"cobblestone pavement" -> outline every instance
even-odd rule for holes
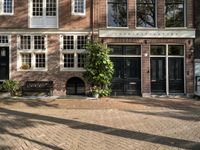
[[[136,149],[141,150],[146,150],[150,149],[155,150],[192,149],[200,150],[200,101],[191,100],[191,99],[149,98],[132,97],[134,98],[119,98],[117,99],[107,98],[100,100],[68,100],[60,99],[51,101],[45,100],[0,100],[0,150],[85,150],[132,150]]]

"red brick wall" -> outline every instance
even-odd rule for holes
[[[60,53],[59,48],[60,44],[59,40],[60,36],[58,35],[48,35],[48,71],[17,71],[17,48],[16,44],[13,44],[12,47],[12,69],[11,78],[15,80],[21,81],[21,84],[28,80],[53,80],[54,82],[54,94],[57,95],[65,95],[66,91],[65,89],[66,81],[72,77],[78,77],[84,80],[82,74],[82,72],[64,71],[60,71]],[[12,38],[12,42],[15,43],[16,43],[17,36],[13,34]],[[88,88],[87,82],[86,84],[86,88]]]
[[[86,15],[84,16],[78,16],[72,15],[71,6],[71,0],[58,0],[59,8],[59,27],[60,29],[73,30],[83,30],[90,29],[90,0],[87,0],[86,5]],[[28,5],[28,1],[30,0],[14,0],[14,15],[9,15],[11,16],[5,15],[0,16],[0,30],[1,28],[4,29],[4,28],[11,29],[25,29],[29,28],[29,18],[28,9],[29,11]]]
[[[107,7],[106,0],[99,0],[99,8],[95,10],[95,13],[98,19],[99,20],[97,20],[100,28],[106,28],[107,26],[107,16],[106,18],[107,11]],[[128,0],[128,27],[131,29],[135,29],[136,27],[136,0]],[[160,28],[165,28],[165,0],[157,0],[157,27]],[[193,26],[193,0],[187,0],[187,8],[186,12],[187,12],[186,16],[187,16],[186,22],[186,26],[189,28],[192,28]]]
[[[16,28],[20,29],[24,28],[28,28],[28,0],[14,0],[14,15],[8,16],[10,15],[6,16],[7,15],[0,16],[0,28]]]
[[[71,0],[59,0],[59,28],[62,29],[72,30],[71,29],[77,30],[90,29],[90,19],[91,15],[90,10],[90,0],[87,0],[86,3],[86,15],[84,16],[78,16],[72,15],[71,4]]]

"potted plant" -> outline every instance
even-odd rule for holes
[[[110,87],[113,76],[113,64],[109,56],[110,49],[105,46],[105,45],[101,43],[96,41],[92,41],[86,45],[86,63],[87,61],[85,68],[86,70],[84,74],[85,79],[92,85],[92,94],[95,93],[101,97],[103,96],[107,96],[111,93],[111,89]]]
[[[94,98],[98,99],[99,97],[100,92],[100,88],[96,86],[93,86],[92,89],[92,94]]]
[[[2,85],[1,85],[3,89],[9,92],[11,96],[15,96],[17,91],[19,88],[19,83],[17,81],[11,80],[6,80],[4,81],[3,81]]]
[[[30,65],[28,64],[21,64],[23,65],[19,68],[25,70],[30,69]]]

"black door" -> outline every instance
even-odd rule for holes
[[[160,58],[154,57],[156,58],[151,58],[151,92],[154,93],[166,93],[166,74],[165,69],[166,71],[166,65],[165,58]]]
[[[9,48],[7,47],[0,47],[0,80],[5,80],[9,79]]]
[[[69,79],[66,84],[66,94],[69,95],[85,95],[85,85],[84,83],[81,79],[77,77],[72,77],[74,78]]]
[[[114,74],[112,84],[112,95],[137,95],[141,94],[141,59],[137,57],[112,57],[111,60],[113,61],[114,67]]]
[[[184,93],[184,59],[182,58],[169,58],[169,93]]]

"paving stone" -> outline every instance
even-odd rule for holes
[[[76,109],[70,109],[66,106],[68,102],[62,101],[64,106],[62,106],[59,100],[53,102],[59,104],[58,108],[48,106],[32,107],[26,106],[20,107],[16,104],[11,105],[7,105],[0,103],[0,150],[8,149],[17,150],[99,150],[132,150],[136,149],[141,150],[165,150],[188,149],[200,149],[200,102],[184,99],[158,99],[146,101],[141,99],[139,100],[128,100],[122,99],[114,101],[112,99],[108,99],[96,102],[85,101],[86,105],[81,100],[81,105],[75,102]],[[92,108],[84,108],[88,103]],[[70,101],[70,105],[74,104]]]

